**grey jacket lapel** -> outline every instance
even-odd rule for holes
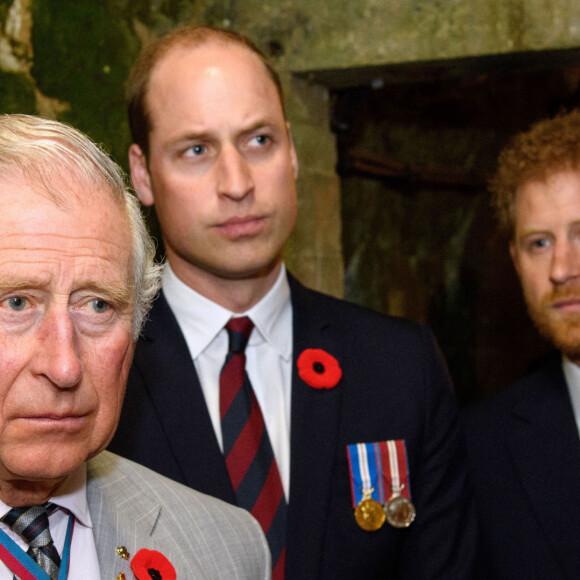
[[[244,511],[175,483],[139,465],[105,451],[88,463],[87,496],[92,520],[102,578],[114,580],[123,572],[127,580],[134,578],[130,570],[130,559],[123,560],[115,550],[122,545],[132,559],[140,549],[154,550],[161,553],[174,566],[178,579],[210,580],[221,578],[244,580],[265,580],[270,574],[270,560],[267,544],[258,524]]]
[[[103,453],[88,463],[87,484],[87,496],[101,573],[103,579],[116,579],[122,571],[128,580],[134,577],[130,568],[129,560],[123,559],[117,552],[117,547],[125,547],[131,558],[140,547],[144,547],[150,542],[161,514],[160,505],[152,501],[146,496],[133,496],[130,502],[126,501],[127,478],[114,470],[114,462],[110,461],[108,453]]]

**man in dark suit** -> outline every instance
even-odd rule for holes
[[[516,137],[501,154],[497,173],[491,184],[500,224],[509,236],[511,256],[520,279],[530,315],[539,330],[560,351],[513,387],[465,414],[470,458],[482,531],[481,552],[486,578],[564,579],[577,577],[580,563],[577,539],[580,532],[580,515],[577,498],[580,482],[580,225],[580,111],[574,111],[539,123]]]
[[[122,419],[112,449],[190,486],[242,506],[238,476],[232,471],[223,403],[224,376],[229,368],[226,322],[251,319],[245,366],[266,428],[262,431],[274,456],[268,478],[275,481],[281,500],[266,519],[253,505],[248,507],[264,527],[272,552],[274,578],[469,578],[474,546],[474,525],[454,400],[443,360],[428,328],[389,318],[306,289],[285,270],[281,251],[295,223],[297,201],[295,186],[298,163],[284,109],[282,91],[277,74],[255,47],[237,33],[185,26],[145,49],[136,63],[127,89],[134,142],[130,149],[131,176],[141,202],[156,206],[168,258],[162,288],[138,345]],[[282,520],[282,542],[270,530]],[[258,507],[264,494],[252,486]]]

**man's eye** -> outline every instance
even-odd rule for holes
[[[190,155],[197,156],[199,156],[203,154],[206,150],[205,146],[201,145],[197,144],[199,145],[194,145],[190,147],[188,151]]]
[[[103,300],[97,299],[96,299],[90,302],[92,308],[94,312],[99,313],[103,313],[107,311],[110,307],[109,303]]]
[[[531,244],[533,248],[542,248],[547,246],[549,242],[546,238],[541,238],[543,239],[539,239],[533,240]]]
[[[8,308],[14,311],[20,311],[25,309],[28,303],[25,298],[19,296],[15,296],[10,298],[6,301]]]
[[[253,137],[251,141],[253,143],[257,145],[263,146],[267,144],[270,140],[268,136],[266,135],[258,135],[254,137]]]

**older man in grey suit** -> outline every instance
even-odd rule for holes
[[[269,578],[269,552],[259,525],[248,513],[188,489],[104,450],[117,426],[134,345],[147,309],[158,288],[158,272],[152,261],[153,251],[136,202],[125,187],[123,177],[116,165],[84,136],[61,123],[22,115],[0,115],[0,338],[0,579],[103,579]]]

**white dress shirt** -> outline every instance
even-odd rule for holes
[[[68,510],[76,517],[73,531],[68,580],[101,580],[100,570],[86,494],[86,465],[84,464],[68,476],[49,501]],[[49,526],[52,538],[59,553],[62,556],[69,516],[67,512],[57,509],[49,517]],[[0,522],[0,528],[26,552],[29,548],[25,541],[5,524]],[[0,580],[13,580],[13,574],[6,565],[0,562]],[[0,517],[4,516],[11,508],[0,501]],[[112,553],[111,558],[117,557]]]
[[[571,401],[576,424],[580,435],[580,367],[574,363],[563,354],[562,361],[563,370],[567,385]]]
[[[211,301],[194,291],[177,277],[167,263],[163,275],[163,291],[184,336],[198,376],[218,443],[223,451],[219,406],[219,377],[228,349],[228,335],[224,328],[230,317],[249,316],[255,325],[246,348],[246,369],[262,412],[279,470],[286,499],[289,495],[290,473],[290,414],[292,347],[292,311],[289,287],[284,266],[271,290],[254,306],[243,314],[234,313]]]

